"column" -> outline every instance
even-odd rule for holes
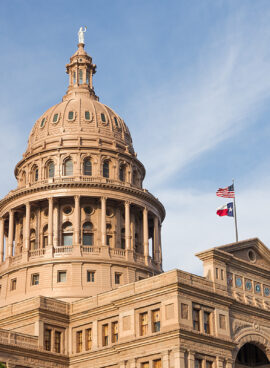
[[[131,213],[131,250],[134,251],[135,251],[135,217],[133,213]]]
[[[4,251],[4,219],[2,218],[0,218],[0,265],[3,261]]]
[[[188,368],[194,368],[195,366],[195,355],[193,351],[189,351],[188,356]]]
[[[11,257],[12,255],[13,246],[14,230],[14,212],[15,211],[11,210],[9,212],[9,223],[8,240],[8,257]]]
[[[26,206],[26,210],[25,227],[25,232],[24,230],[25,238],[25,242],[24,240],[25,246],[25,250],[28,251],[30,247],[30,213],[31,207],[30,209],[30,204],[28,201],[25,206]]]
[[[106,246],[106,199],[105,197],[101,197],[101,244],[102,246]]]
[[[48,200],[48,247],[53,247],[53,197],[50,197]]]
[[[59,245],[59,203],[60,202],[56,201],[54,210],[53,229],[53,243],[54,247],[58,247]],[[54,201],[55,203],[55,198]]]
[[[163,352],[162,355],[162,368],[169,368],[169,354],[166,350],[166,352]]]
[[[126,201],[125,204],[125,247],[128,251],[130,248],[130,242],[131,238],[130,233],[130,202]]]
[[[156,262],[158,262],[159,258],[159,221],[157,216],[155,216],[154,219],[154,233],[153,250],[153,260]]]
[[[76,195],[74,198],[75,204],[75,208],[74,215],[75,213],[74,226],[74,245],[77,246],[80,244],[80,196]]]
[[[174,368],[185,368],[185,351],[178,348],[174,352]]]
[[[144,208],[143,213],[143,235],[144,251],[144,255],[146,260],[146,264],[148,264],[149,250],[149,246],[148,229],[148,212],[147,208]]]

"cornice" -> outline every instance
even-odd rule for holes
[[[128,187],[124,185],[118,184],[109,183],[91,182],[76,181],[72,182],[47,183],[36,185],[26,188],[14,190],[0,201],[0,210],[10,203],[14,200],[30,194],[38,193],[44,191],[61,189],[74,188],[97,188],[103,190],[110,190],[131,195],[143,200],[147,201],[153,205],[158,208],[158,209],[161,214],[161,218],[163,222],[166,212],[164,207],[160,201],[149,192],[145,189],[138,189],[134,187]]]

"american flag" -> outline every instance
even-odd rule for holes
[[[234,186],[233,184],[225,188],[219,188],[216,193],[217,196],[227,198],[235,198]]]

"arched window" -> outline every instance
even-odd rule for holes
[[[82,84],[83,82],[83,71],[81,68],[79,71],[79,84]]]
[[[109,161],[107,160],[106,159],[103,163],[103,177],[108,178],[109,178]]]
[[[21,185],[24,186],[25,186],[26,182],[26,175],[25,171],[23,171],[21,177]]]
[[[49,178],[53,178],[55,174],[55,166],[53,161],[49,161],[49,163],[47,165],[47,177]]]
[[[37,166],[35,164],[32,168],[31,173],[32,178],[32,182],[37,182],[39,179],[39,171]]]
[[[65,222],[62,226],[62,245],[67,246],[72,246],[73,244],[73,232],[72,223],[70,222]]]
[[[124,165],[120,165],[119,170],[119,180],[124,182],[125,181],[126,171],[126,167]]]
[[[30,232],[30,250],[32,250],[37,249],[36,234],[35,230],[33,229],[31,229]]]
[[[45,225],[43,228],[43,245],[42,243],[43,248],[47,247],[48,245],[48,225]]]
[[[64,163],[64,176],[72,176],[73,174],[73,163],[72,159],[68,158],[70,159],[67,159]]]
[[[92,174],[92,164],[90,159],[88,158],[84,160],[83,170],[83,174],[89,176],[93,175]]]
[[[90,246],[92,246],[94,242],[93,230],[93,226],[91,222],[85,222],[83,225],[83,245]]]

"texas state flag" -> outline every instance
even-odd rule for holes
[[[218,208],[216,213],[218,214],[216,215],[223,216],[229,216],[234,217],[233,202],[230,202],[225,205]]]

